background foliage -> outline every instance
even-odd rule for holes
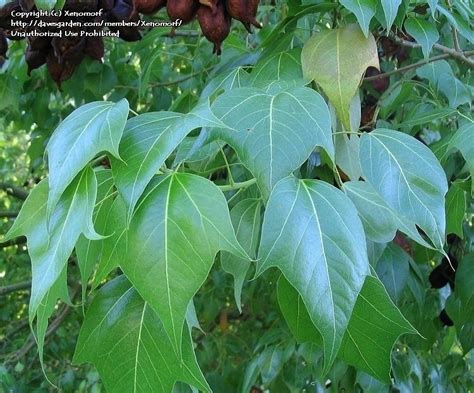
[[[99,355],[108,352],[120,359],[134,359],[133,347],[112,345],[129,330],[133,336],[149,326],[151,333],[142,339],[148,351],[155,342],[164,354],[159,370],[172,363],[173,367],[159,382],[171,387],[176,379],[205,391],[208,385],[216,392],[411,391],[467,392],[474,384],[472,375],[474,342],[472,192],[474,141],[471,113],[473,50],[472,10],[465,1],[261,1],[258,18],[265,27],[249,36],[240,25],[234,26],[220,57],[209,56],[213,47],[199,33],[195,22],[180,29],[174,37],[157,28],[136,43],[108,40],[103,64],[85,60],[59,92],[42,67],[28,76],[21,42],[13,42],[0,72],[0,155],[1,187],[0,214],[2,233],[6,233],[24,205],[7,242],[0,244],[0,343],[3,365],[0,369],[0,384],[5,391],[50,391],[28,323],[33,314],[36,337],[45,337],[43,369],[48,378],[63,391],[103,391],[117,375],[131,370]],[[308,299],[327,299],[321,265],[309,256],[326,252],[330,276],[348,278],[332,292],[342,311],[332,319],[343,328],[332,331],[321,304],[310,304]],[[167,257],[203,263],[170,271],[170,282],[153,260]],[[113,330],[95,328],[104,322],[99,316],[113,304],[124,314]],[[164,232],[170,236],[169,255],[156,255]],[[68,154],[78,135],[86,129],[80,155]],[[194,226],[182,217],[194,217],[196,205],[206,224]],[[183,382],[174,387],[175,392],[189,391]],[[178,368],[180,352],[189,369]],[[44,265],[56,267],[53,275],[45,274]],[[331,352],[330,338],[343,350]],[[92,110],[98,121],[87,129]],[[47,247],[61,250],[51,258]],[[113,126],[103,127],[110,113]],[[374,308],[387,319],[374,317]],[[129,250],[121,249],[126,236]],[[125,384],[115,389],[132,390]]]

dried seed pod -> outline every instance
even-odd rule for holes
[[[134,5],[135,3],[135,7],[138,12],[146,15],[150,15],[155,13],[166,5],[166,0],[135,0]]]
[[[116,30],[119,32],[119,37],[125,41],[131,42],[140,40],[142,38],[138,28],[134,27],[124,26],[125,27],[120,27]],[[139,15],[137,11],[135,10],[131,16],[130,15],[129,21],[133,21],[135,22],[139,20]]]
[[[221,44],[230,33],[231,19],[227,12],[223,0],[217,4],[216,9],[214,13],[209,7],[201,5],[198,10],[197,14],[199,23],[202,31],[205,37],[214,44],[214,48],[213,52],[220,56],[221,52]]]
[[[72,11],[80,12],[81,11],[94,11],[99,9],[99,7],[98,0],[67,0],[64,7],[66,9]]]
[[[196,0],[167,0],[167,11],[169,18],[173,21],[179,19],[184,23],[188,23],[194,18],[199,7],[199,2]]]
[[[102,37],[91,37],[87,38],[86,43],[84,49],[84,53],[88,56],[94,60],[100,61],[104,56],[105,49],[104,46],[104,42]]]
[[[19,4],[22,10],[27,12],[32,10],[33,9],[35,5],[34,0],[19,0]]]
[[[2,61],[7,58],[8,44],[4,31],[0,29],[0,58]]]
[[[114,0],[99,0],[98,3],[98,9],[102,9],[105,11],[111,11],[114,6]]]
[[[230,16],[235,19],[240,21],[245,27],[248,32],[251,33],[251,29],[250,26],[252,25],[258,28],[262,27],[261,23],[256,20],[256,16],[259,2],[259,0],[227,0],[226,3],[227,10]]]
[[[47,57],[46,61],[49,73],[52,78],[56,83],[59,88],[61,88],[61,83],[71,77],[75,69],[75,65],[68,62],[59,62],[55,55],[53,50],[51,50]]]
[[[48,37],[28,37],[27,40],[28,44],[28,48],[35,51],[42,51],[46,53],[47,54],[48,53],[51,46],[51,42],[52,38]]]
[[[211,9],[213,13],[216,11],[218,0],[199,0],[199,3],[208,7]]]
[[[25,53],[25,60],[27,64],[28,68],[28,75],[30,75],[32,70],[36,69],[40,67],[46,63],[47,55],[48,52],[33,50],[28,47]]]
[[[443,325],[446,326],[453,326],[454,324],[454,323],[451,319],[447,313],[445,309],[443,309],[439,315],[439,318]]]
[[[111,13],[117,21],[129,21],[133,13],[134,9],[133,1],[131,0],[116,0],[115,4],[111,11]]]

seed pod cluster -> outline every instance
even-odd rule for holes
[[[66,0],[61,16],[41,16],[40,20],[47,23],[38,28],[32,17],[22,18],[25,28],[12,23],[12,11],[36,11],[34,0],[13,0],[0,7],[0,67],[7,58],[8,40],[27,39],[25,58],[29,72],[46,64],[49,73],[58,86],[72,75],[75,69],[86,56],[100,62],[104,55],[103,27],[84,27],[84,22],[115,22],[114,27],[107,27],[111,32],[118,33],[119,37],[126,41],[136,41],[142,38],[139,27],[119,25],[123,22],[140,21],[141,14],[150,16],[165,7],[170,20],[186,24],[197,18],[204,36],[215,45],[213,52],[219,55],[221,51],[221,45],[230,33],[232,18],[240,21],[250,33],[250,26],[261,27],[256,17],[259,0]],[[97,13],[95,15],[68,16],[65,11]],[[70,34],[58,36],[58,24],[63,24]]]

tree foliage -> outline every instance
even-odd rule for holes
[[[0,73],[0,142],[2,254],[0,258],[1,352],[0,383],[5,391],[48,391],[55,386],[64,391],[151,392],[376,392],[469,391],[474,384],[473,223],[474,124],[472,117],[473,44],[472,11],[464,1],[346,0],[339,2],[261,0],[257,18],[264,28],[248,35],[243,26],[235,26],[223,44],[221,56],[211,57],[212,47],[192,23],[172,34],[153,28],[136,44],[107,39],[103,64],[85,58],[59,91],[42,67],[28,75],[23,42],[12,41]]]

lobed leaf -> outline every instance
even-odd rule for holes
[[[235,89],[218,97],[212,106],[213,112],[231,129],[225,130],[214,130],[214,138],[222,139],[234,148],[243,164],[252,172],[256,179],[263,196],[267,198],[275,184],[281,179],[287,176],[304,163],[316,146],[321,146],[333,159],[334,150],[329,109],[320,95],[311,89],[304,87],[298,87],[285,90],[276,89],[274,94],[255,88],[245,88]]]
[[[365,37],[358,25],[353,24],[332,30],[326,30],[318,33],[308,40],[305,44],[302,51],[302,64],[304,77],[314,81],[319,84],[336,110],[342,124],[347,131],[351,129],[349,109],[351,101],[356,93],[362,77],[366,69],[371,66],[379,69],[379,63],[376,43],[372,33]]]
[[[445,236],[445,221],[444,198],[448,188],[445,174],[441,166],[429,148],[411,136],[395,131],[387,129],[378,129],[362,135],[360,146],[360,158],[362,171],[366,179],[387,204],[398,216],[419,226],[427,235],[436,249],[442,250]]]
[[[340,347],[353,308],[365,277],[369,272],[365,235],[354,205],[342,192],[322,181],[304,180],[289,177],[279,182],[272,192],[265,213],[257,263],[257,275],[271,267],[276,267],[281,270],[285,277],[299,292],[309,312],[311,319],[323,338],[324,360],[324,372],[328,371],[333,362]]]
[[[160,319],[149,304],[144,302],[132,285],[122,275],[107,283],[97,294],[88,310],[80,332],[74,356],[74,363],[90,362],[96,366],[108,392],[153,392],[168,393],[172,391],[176,382],[181,381],[206,392],[211,391],[197,363],[194,352],[190,335],[188,330],[183,331],[183,347],[182,357],[178,357]]]
[[[99,153],[106,151],[119,158],[118,148],[129,112],[129,106],[127,101],[123,99],[117,103],[109,102],[93,102],[80,107],[73,112],[60,124],[51,137],[46,148],[48,156],[49,178],[49,193],[47,205],[48,217],[52,212],[65,189],[82,169]]]
[[[226,201],[222,193],[213,183],[202,177],[181,173],[176,173],[165,176],[159,176],[152,183],[142,198],[130,223],[127,242],[127,255],[120,262],[121,268],[146,302],[154,309],[162,321],[164,329],[169,336],[176,352],[180,354],[182,332],[187,308],[189,303],[206,278],[213,264],[216,253],[220,250],[224,250],[248,260],[247,255],[237,241],[232,226]]]

